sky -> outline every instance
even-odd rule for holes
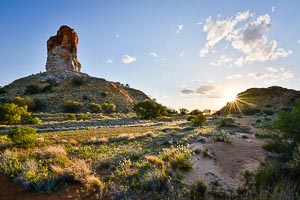
[[[169,107],[177,109],[181,108],[194,109],[219,109],[234,97],[237,93],[253,87],[267,87],[276,85],[292,89],[300,90],[300,68],[299,64],[300,54],[300,0],[287,0],[283,1],[269,0],[265,1],[257,0],[246,1],[242,0],[102,0],[81,1],[77,0],[18,0],[0,0],[0,86],[6,85],[19,78],[45,71],[45,66],[47,53],[46,42],[51,35],[55,35],[61,25],[67,25],[76,30],[79,37],[78,58],[82,65],[82,72],[111,81],[119,82],[142,91],[159,102]]]

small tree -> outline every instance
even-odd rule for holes
[[[37,94],[41,92],[41,88],[40,90],[39,86],[31,84],[26,86],[24,94],[27,95]]]
[[[208,121],[207,120],[206,116],[201,113],[200,114],[194,115],[188,117],[187,120],[191,122],[196,126],[202,126],[204,122]]]
[[[91,103],[89,106],[90,111],[93,113],[97,113],[101,112],[102,109],[100,104],[95,103]]]
[[[83,105],[83,103],[74,101],[70,101],[70,100],[66,102],[64,106],[64,108],[65,112],[69,112],[74,113],[78,112],[82,109]]]
[[[13,142],[16,144],[21,146],[22,147],[31,147],[35,145],[37,141],[36,140],[36,129],[29,127],[20,127],[18,128],[8,132],[8,138]]]
[[[167,108],[164,106],[160,104],[155,101],[150,99],[146,99],[146,100],[139,102],[138,103],[134,105],[134,110],[138,116],[144,119],[149,119],[156,118],[162,116],[166,116],[167,114]]]
[[[107,102],[103,104],[102,105],[101,107],[104,113],[109,114],[115,111],[116,109],[116,105],[115,104],[110,102]]]
[[[23,116],[30,116],[31,113],[27,112],[27,105],[23,106],[19,106],[15,104],[11,103],[6,103],[4,104],[0,104],[0,123],[3,124],[18,124],[20,123]]]
[[[203,112],[199,111],[201,110],[195,109],[193,110],[188,114],[193,115],[203,114],[201,113]]]
[[[189,111],[187,109],[183,108],[179,109],[180,114],[183,115],[187,115]]]

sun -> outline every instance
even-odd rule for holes
[[[237,90],[231,90],[227,91],[223,98],[225,103],[230,102],[235,102],[237,99],[237,94],[238,94]]]

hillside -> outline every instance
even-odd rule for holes
[[[295,100],[300,98],[300,91],[284,88],[276,86],[265,88],[252,88],[245,90],[247,91],[242,92],[237,95],[236,101],[232,102],[228,102],[226,106],[225,106],[216,113],[219,114],[232,114],[230,113],[237,114],[253,114],[259,112],[276,112],[282,110],[289,110],[292,106]]]
[[[0,95],[1,99],[12,99],[17,96],[29,98],[35,101],[43,102],[45,106],[43,111],[48,112],[59,112],[63,110],[63,106],[68,100],[82,102],[84,106],[83,111],[88,111],[88,106],[92,103],[96,103],[101,104],[107,101],[113,102],[115,104],[118,111],[127,111],[132,109],[133,103],[149,98],[149,97],[142,92],[138,90],[127,87],[117,82],[110,82],[100,78],[92,77],[86,74],[79,72],[64,70],[66,71],[50,71],[33,75],[16,80],[10,84],[1,88],[6,92]],[[26,93],[26,87],[28,91]]]

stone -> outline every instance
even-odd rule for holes
[[[72,30],[69,26],[63,25],[58,30],[56,35],[49,38],[47,42],[47,52],[46,71],[60,71],[67,70],[79,72],[81,71],[81,65],[77,58],[78,35],[77,34],[73,28]]]

